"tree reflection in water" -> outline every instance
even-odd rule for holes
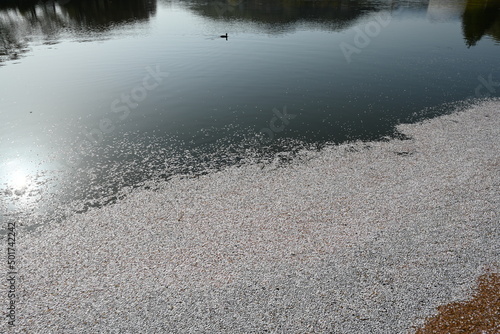
[[[83,1],[79,0],[39,1],[24,0],[19,1],[5,1],[0,4],[0,64],[7,60],[16,60],[29,51],[29,47],[34,35],[44,44],[56,44],[67,33],[71,33],[77,36],[90,36],[94,39],[106,38],[106,34],[116,27],[133,22],[149,20],[156,12],[156,0],[123,0],[119,1],[103,0],[93,0]]]
[[[474,46],[483,36],[487,35],[500,42],[500,0],[464,0],[460,1],[438,0],[406,1],[390,0],[386,1],[374,0],[334,0],[330,1],[288,0],[261,1],[257,0],[222,0],[211,2],[203,0],[191,0],[181,4],[204,17],[214,20],[237,20],[254,22],[265,28],[268,34],[281,34],[294,30],[296,26],[308,22],[319,25],[326,30],[344,30],[355,24],[361,15],[380,10],[392,10],[403,7],[409,9],[447,12],[459,13],[456,18],[462,20],[462,28],[465,42],[468,47]],[[157,0],[62,0],[58,1],[8,0],[0,3],[0,65],[7,60],[16,60],[29,51],[30,43],[35,36],[43,44],[56,44],[64,35],[69,33],[84,40],[107,39],[112,30],[127,24],[147,21],[156,14]],[[162,0],[166,5],[173,0]]]

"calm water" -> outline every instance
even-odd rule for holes
[[[266,159],[278,151],[292,152],[303,147],[318,147],[327,142],[376,139],[394,135],[394,125],[437,115],[449,111],[457,101],[500,95],[500,1],[461,0],[393,1],[388,0],[286,1],[224,0],[218,1],[62,0],[58,2],[3,1],[0,10],[0,193],[2,210],[29,228],[62,215],[55,211],[74,203],[73,211],[111,200],[116,191],[155,177],[167,178],[177,173],[197,173],[253,159]]]

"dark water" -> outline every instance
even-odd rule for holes
[[[500,1],[461,0],[393,1],[388,0],[284,1],[223,0],[217,1],[63,0],[57,1],[3,1],[0,6],[0,195],[4,216],[14,217],[29,227],[62,216],[61,209],[73,203],[72,211],[112,200],[116,191],[156,177],[167,178],[178,173],[198,173],[254,159],[265,159],[280,151],[292,152],[304,147],[320,147],[324,143],[377,139],[394,135],[394,125],[444,113],[455,107],[457,101],[500,95]]]

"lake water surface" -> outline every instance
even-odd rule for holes
[[[198,173],[248,161],[272,159],[277,151],[290,155],[302,148],[319,148],[326,143],[379,139],[395,136],[394,125],[446,113],[463,101],[500,95],[500,0],[409,0],[265,1],[243,0],[199,1],[140,0],[110,1],[60,0],[56,1],[3,1],[0,8],[0,207],[6,216],[29,228],[66,215],[65,206],[78,211],[113,200],[116,192],[154,178],[168,178],[175,174]]]

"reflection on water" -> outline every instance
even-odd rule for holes
[[[355,23],[357,19],[369,12],[384,9],[394,10],[401,7],[427,9],[429,20],[440,20],[461,19],[465,39],[468,46],[474,46],[484,35],[488,35],[500,42],[500,0],[431,0],[427,1],[391,0],[353,0],[319,1],[302,0],[292,1],[228,0],[211,1],[192,0],[183,3],[186,7],[205,17],[215,20],[237,20],[257,24],[269,34],[281,34],[295,30],[297,26],[306,23],[320,25],[322,29],[341,30]],[[0,4],[0,63],[7,60],[16,60],[29,51],[30,42],[34,41],[49,44],[55,43],[68,34],[81,37],[81,41],[107,38],[105,35],[121,25],[148,20],[156,13],[157,0],[125,0],[121,1],[103,0],[89,0],[37,1],[25,0],[23,1],[5,1]],[[165,3],[177,3],[177,1],[166,0]]]
[[[345,28],[362,15],[370,11],[374,11],[379,10],[384,7],[391,7],[377,1],[354,1],[350,0],[328,1],[311,1],[307,0],[287,1],[266,1],[254,0],[220,1],[210,2],[195,0],[190,2],[189,8],[204,16],[217,20],[239,20],[259,24],[263,29],[269,33],[285,33],[294,30],[297,25],[308,22],[320,25],[324,28],[337,29]]]
[[[272,160],[279,150],[287,153],[277,158],[277,166],[303,147],[318,148],[326,142],[378,139],[393,135],[394,124],[438,114],[442,109],[420,113],[423,109],[468,98],[495,95],[500,76],[494,40],[499,41],[499,1],[485,0],[369,0],[295,1],[220,0],[158,1],[62,0],[54,1],[3,1],[0,5],[0,66],[0,166],[0,206],[8,205],[27,214],[49,212],[64,202],[75,201],[75,211],[112,201],[118,191],[155,177],[165,178],[184,173],[199,173],[260,158]],[[391,18],[391,23],[379,29],[348,63],[339,46],[343,43],[356,46],[360,35],[379,14]],[[155,88],[142,93],[148,66],[170,74]],[[257,135],[260,129],[272,137],[271,144],[262,143]],[[114,130],[109,132],[103,130],[101,121],[110,121]],[[113,106],[127,111],[126,120],[113,110]],[[99,144],[89,140],[89,132],[99,137]],[[294,116],[282,123],[284,110]],[[222,33],[229,33],[228,40],[218,38]]]
[[[0,3],[0,62],[7,60],[17,60],[21,56],[29,51],[30,42],[49,44],[55,44],[69,34],[73,36],[81,36],[82,41],[89,39],[105,38],[106,34],[123,24],[127,24],[136,21],[147,20],[156,13],[156,0],[122,0],[118,1],[106,0],[66,0],[57,2],[53,1],[26,1],[9,1]]]
[[[368,12],[384,9],[395,10],[401,7],[416,9],[427,9],[429,20],[462,20],[464,37],[468,46],[473,46],[485,35],[489,35],[500,42],[500,0],[440,0],[418,1],[391,0],[385,1],[357,1],[349,0],[327,1],[312,1],[306,0],[286,1],[233,0],[210,2],[193,0],[190,8],[205,16],[215,19],[227,19],[257,22],[263,25],[268,33],[284,33],[288,31],[293,31],[296,25],[306,22],[313,22],[317,25],[334,30],[345,29],[361,16]]]
[[[463,33],[466,44],[470,47],[476,45],[481,38],[486,35],[490,36],[497,41],[500,41],[500,0],[430,0],[428,8],[428,17],[432,20],[451,20],[460,19],[462,22]]]
[[[469,47],[474,46],[481,40],[483,36],[488,35],[490,36],[498,42],[500,42],[500,1],[496,0],[476,1],[468,0],[462,18],[462,22],[463,32],[466,42]]]

